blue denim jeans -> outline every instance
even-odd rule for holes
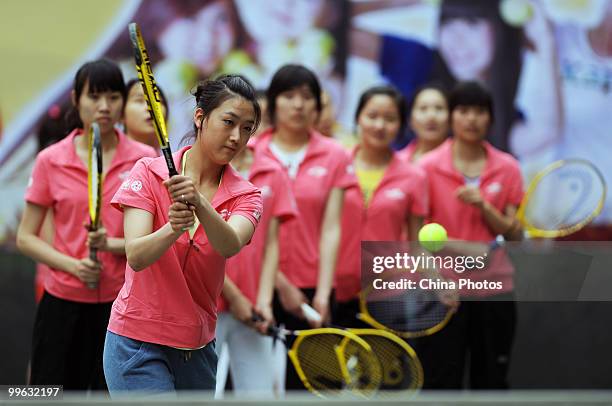
[[[188,351],[181,350],[161,345],[135,340],[107,331],[103,359],[104,372],[109,390],[112,396],[120,395],[126,391],[134,391],[144,393],[153,393],[174,392],[178,390],[207,390],[214,391],[216,382],[217,357],[214,340],[203,348],[198,350]]]

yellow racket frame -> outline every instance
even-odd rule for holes
[[[170,177],[178,174],[172,155],[168,137],[166,125],[161,104],[161,96],[155,81],[149,57],[139,28],[136,23],[130,23],[128,27],[130,39],[132,43],[136,68],[139,80],[142,86],[144,95],[151,118],[152,118],[154,130],[167,165]]]
[[[149,57],[139,28],[136,23],[130,23],[128,27],[131,41],[132,41],[135,55],[135,62],[138,78],[142,86],[149,111],[153,120],[155,132],[161,147],[165,146],[169,144],[166,125],[161,105],[161,97],[155,81]]]
[[[424,374],[421,362],[413,348],[400,337],[388,331],[379,329],[367,329],[363,328],[355,329],[352,328],[347,330],[355,334],[359,337],[368,336],[376,336],[385,338],[401,347],[409,355],[410,359],[414,362],[414,366],[416,371],[415,378],[412,385],[405,390],[412,391],[416,391],[422,388],[424,381]],[[373,350],[376,355],[374,347]]]
[[[333,334],[344,337],[339,346],[334,349],[337,357],[344,380],[347,384],[351,384],[351,378],[346,366],[346,361],[343,354],[346,345],[352,340],[369,352],[373,352],[371,346],[364,340],[354,333],[347,330],[325,327],[316,329],[302,330],[295,332],[296,338],[291,348],[287,353],[292,362],[300,379],[308,391],[319,396],[325,398],[325,395],[311,385],[300,363],[297,353],[302,342],[308,337],[321,334]]]
[[[88,204],[90,219],[91,221],[90,228],[93,232],[99,227],[101,211],[103,175],[102,174],[102,156],[94,156],[94,148],[101,143],[101,139],[100,130],[98,124],[94,122],[91,126],[88,135]],[[96,162],[98,166],[98,170],[93,170],[92,165],[95,158]],[[94,179],[97,179],[97,184],[94,191]],[[94,202],[93,194],[95,193],[97,197]]]
[[[523,226],[529,237],[542,238],[553,238],[566,236],[574,233],[590,223],[596,217],[600,214],[604,206],[607,190],[607,186],[603,176],[597,167],[588,161],[583,159],[565,159],[553,162],[537,173],[531,181],[520,205],[516,215]],[[594,211],[583,221],[573,226],[557,230],[542,230],[531,225],[525,218],[525,210],[541,180],[548,174],[562,166],[571,163],[585,164],[593,169],[603,183],[603,193]]]
[[[427,329],[415,332],[397,331],[379,322],[371,316],[367,308],[367,300],[366,300],[368,293],[374,288],[370,286],[369,288],[360,292],[359,297],[359,313],[357,314],[357,318],[377,329],[389,332],[404,338],[416,338],[431,335],[443,329],[448,323],[452,317],[454,312],[450,307],[443,319],[437,324]]]

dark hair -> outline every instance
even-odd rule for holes
[[[199,84],[193,92],[196,100],[196,108],[202,109],[203,113],[202,121],[210,116],[213,111],[227,100],[236,97],[241,97],[252,104],[255,112],[255,123],[251,131],[251,135],[255,133],[261,121],[261,109],[257,100],[255,90],[249,81],[241,75],[222,75],[213,80],[207,80]],[[184,144],[189,142],[193,139],[197,138],[197,128],[194,123],[194,131],[184,136],[180,144]]]
[[[259,100],[264,99],[268,96],[267,95],[266,89],[258,89],[255,91],[256,97]]]
[[[48,110],[39,124],[37,133],[38,141],[38,151],[40,151],[64,138],[73,128],[69,128],[65,118],[65,114],[71,107],[69,101],[66,101],[61,104],[53,104]]]
[[[491,90],[496,102],[494,107],[496,114],[496,120],[491,129],[490,140],[494,146],[508,151],[508,135],[517,117],[514,101],[516,96],[518,80],[521,71],[522,57],[521,51],[524,38],[521,29],[510,26],[501,18],[499,10],[499,0],[443,0],[440,6],[440,27],[445,22],[452,19],[464,19],[470,21],[481,19],[487,20],[492,25],[494,36],[494,54],[485,83]],[[450,89],[454,86],[457,81],[453,76],[449,68],[439,54],[436,54],[434,78],[442,80],[445,86]]]
[[[428,82],[417,87],[412,94],[412,96],[408,103],[407,115],[410,116],[415,104],[418,97],[421,93],[427,90],[433,90],[437,91],[441,93],[448,107],[449,101],[449,97],[447,89],[439,82]]]
[[[141,86],[140,82],[138,79],[134,78],[129,80],[126,84],[124,111],[127,103],[127,99],[132,88],[136,85]],[[161,102],[165,108],[166,110],[165,118],[167,119],[169,116],[169,107],[167,101],[167,99],[162,89],[162,88],[157,85],[157,89],[161,98]]]
[[[86,63],[80,67],[75,76],[73,86],[73,90],[75,93],[75,99],[77,104],[86,84],[89,83],[89,90],[91,93],[98,92],[112,91],[120,92],[125,103],[126,96],[126,88],[122,73],[117,64],[107,59],[101,59],[92,61]],[[82,128],[83,124],[80,118],[77,105],[67,113],[68,128]]]
[[[441,5],[439,17],[441,23],[454,19],[467,19],[473,21],[482,18],[494,20],[493,19],[499,18],[498,0],[443,0]],[[493,3],[493,7],[488,6]]]
[[[307,85],[315,98],[317,111],[320,113],[322,109],[321,92],[321,87],[316,75],[309,69],[301,65],[291,64],[287,64],[278,69],[272,78],[267,93],[267,108],[271,124],[275,123],[276,103],[276,98],[282,93],[303,85]]]
[[[355,122],[357,122],[360,114],[367,103],[371,98],[377,95],[384,95],[392,98],[397,108],[400,120],[400,128],[398,132],[398,137],[403,134],[407,125],[407,107],[406,100],[402,93],[394,87],[389,85],[384,85],[380,86],[375,86],[368,89],[362,93],[357,106],[355,114]]]
[[[462,82],[459,82],[452,90],[449,97],[449,107],[450,115],[459,106],[468,106],[481,107],[487,109],[490,115],[492,124],[494,120],[494,108],[493,99],[490,91],[482,84],[476,81],[466,81]]]

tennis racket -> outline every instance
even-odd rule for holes
[[[343,330],[356,335],[369,344],[380,365],[382,377],[378,390],[383,391],[382,396],[388,396],[392,391],[394,396],[408,392],[414,392],[421,388],[423,383],[423,372],[421,364],[414,350],[401,338],[387,331],[376,329],[346,329],[334,326],[333,330]],[[301,309],[308,320],[321,320],[319,313],[304,302]],[[370,396],[377,392],[370,391],[359,393],[364,396]],[[278,335],[278,330],[272,330],[274,335]]]
[[[373,353],[372,348],[366,341],[350,331],[334,328],[323,328],[304,330],[287,330],[281,327],[271,326],[268,330],[268,334],[283,342],[288,349],[288,355],[301,381],[310,392],[322,397],[338,395],[356,395],[360,397],[370,397],[374,395],[380,386],[383,377],[380,362],[377,356]],[[289,339],[290,335],[293,342],[289,349]]]
[[[517,217],[524,227],[528,237],[551,238],[566,236],[574,233],[587,225],[601,213],[606,197],[607,187],[603,176],[599,170],[588,161],[579,159],[568,159],[554,162],[536,174],[530,183],[517,213]]]
[[[439,296],[442,289],[420,289],[420,279],[431,280],[427,276],[419,272],[412,273],[408,272],[389,272],[381,278],[379,283],[368,283],[366,288],[360,292],[359,301],[360,312],[357,317],[374,328],[384,330],[405,338],[413,338],[431,335],[439,331],[446,326],[452,317],[454,309],[441,301]],[[394,289],[376,289],[384,283],[405,284],[404,288]],[[408,288],[409,280],[414,283],[413,288]]]
[[[140,82],[142,86],[148,110],[152,119],[155,132],[162,152],[165,158],[170,177],[178,174],[172,155],[172,153],[168,138],[165,120],[163,115],[161,103],[161,96],[157,87],[150,62],[141,33],[136,23],[129,23],[129,34],[133,49],[137,73]]]
[[[90,128],[88,136],[88,203],[90,222],[89,231],[94,231],[98,230],[100,224],[102,192],[102,175],[103,171],[102,154],[101,139],[100,130],[98,124],[94,122]],[[92,261],[98,262],[96,247],[90,247],[89,252],[89,256]],[[91,283],[87,285],[91,288],[96,288],[97,284]]]
[[[379,360],[382,368],[383,375],[379,389],[379,396],[392,396],[403,395],[407,392],[415,392],[422,387],[424,378],[422,366],[413,348],[402,339],[396,335],[387,331],[378,329],[349,329],[350,332],[355,334],[368,343]]]

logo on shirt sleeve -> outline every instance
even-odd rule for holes
[[[310,168],[309,168],[307,172],[308,175],[313,177],[320,178],[321,178],[327,175],[328,171],[326,167],[320,166],[314,166]]]
[[[139,192],[142,188],[142,182],[139,180],[134,180],[131,184],[130,188],[135,192]]]
[[[502,187],[502,185],[498,182],[494,182],[492,183],[486,187],[486,192],[489,194],[494,195],[492,194],[497,194],[501,191]]]
[[[120,190],[128,190],[130,187],[130,183],[131,185],[132,180],[128,178],[124,181],[122,183],[120,187]]]
[[[27,188],[31,187],[33,183],[33,178],[31,175],[28,180]]]
[[[354,172],[354,166],[352,164],[348,164],[350,165],[347,165],[346,169],[346,173],[349,174],[354,174],[355,170]]]
[[[401,189],[397,188],[393,188],[391,189],[390,189],[385,192],[385,196],[389,199],[394,200],[400,200],[404,199],[406,195]]]
[[[261,216],[261,212],[257,210],[256,210],[252,212],[253,217],[258,221],[260,220]]]
[[[128,171],[124,171],[120,173],[119,174],[118,176],[120,180],[123,180],[127,178],[130,173],[129,169]]]
[[[230,217],[232,213],[232,212],[226,209],[222,209],[219,213],[224,220],[227,221]]]

